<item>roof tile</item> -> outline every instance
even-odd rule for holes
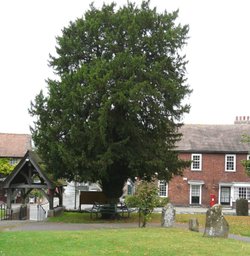
[[[250,149],[250,144],[242,142],[242,135],[250,135],[250,124],[245,124],[223,125],[205,125],[189,124],[181,126],[180,131],[183,135],[181,139],[177,144],[177,150],[181,151],[198,152],[243,152],[247,153]]]
[[[0,157],[15,157],[22,158],[25,154],[26,152],[32,148],[31,141],[31,135],[27,134],[14,134],[4,133],[0,133]]]

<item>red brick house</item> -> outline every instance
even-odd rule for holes
[[[22,159],[22,158],[29,149],[30,151],[32,147],[31,140],[31,135],[27,134],[16,134],[4,133],[0,133],[0,158],[9,158],[13,164],[17,163],[18,161]]]
[[[215,203],[230,207],[235,207],[235,203],[238,198],[246,198],[250,201],[250,179],[247,175],[241,161],[249,158],[250,143],[242,143],[242,134],[250,135],[250,129],[249,118],[236,120],[235,124],[231,125],[197,125],[189,124],[185,125],[180,129],[183,136],[177,147],[179,154],[179,158],[192,161],[190,168],[184,170],[182,177],[178,176],[174,177],[168,184],[168,196],[174,205],[189,206],[195,205],[206,206],[210,206],[211,197],[215,197]]]

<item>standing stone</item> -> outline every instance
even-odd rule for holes
[[[228,237],[229,229],[229,225],[225,218],[224,218],[221,205],[217,204],[216,204],[208,210],[206,214],[206,223],[205,227],[204,236],[209,237],[221,237],[226,238]]]
[[[164,208],[163,206],[162,213],[162,217],[161,226],[164,227],[173,227],[175,220],[175,210],[172,204],[170,203],[168,203]]]
[[[197,218],[191,218],[193,219],[189,219],[189,230],[197,232],[199,232],[199,223]]]

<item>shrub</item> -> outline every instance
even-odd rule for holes
[[[248,200],[243,198],[239,198],[241,199],[237,199],[236,202],[236,215],[239,216],[248,216]]]
[[[125,198],[125,202],[128,207],[139,207],[138,197],[134,195],[127,195]]]
[[[167,197],[158,197],[156,207],[162,207],[166,206],[169,202],[169,198]]]
[[[125,202],[128,207],[138,207],[139,209],[140,203],[138,200],[138,197],[135,195],[127,195],[125,198]],[[156,200],[155,205],[155,207],[162,207],[166,206],[169,201],[169,198],[167,197],[156,197],[155,202]]]
[[[142,227],[145,227],[149,219],[152,212],[155,207],[162,207],[166,205],[169,201],[169,199],[167,198],[163,198],[158,196],[158,189],[154,181],[150,182],[144,181],[140,181],[137,186],[137,189],[135,194],[133,195],[129,195],[125,197],[125,202],[128,207],[135,207],[139,208],[139,227],[140,225],[140,217],[142,213]]]

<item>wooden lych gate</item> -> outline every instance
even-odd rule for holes
[[[63,207],[63,185],[59,184],[51,180],[46,173],[43,167],[43,162],[35,152],[31,151],[28,151],[12,172],[5,180],[1,187],[7,191],[7,208],[11,209],[12,202],[17,193],[19,193],[21,197],[22,204],[25,205],[28,201],[30,192],[35,189],[40,190],[47,199],[49,203],[49,209],[52,210],[54,209],[54,198],[57,197],[59,198],[59,207]]]

